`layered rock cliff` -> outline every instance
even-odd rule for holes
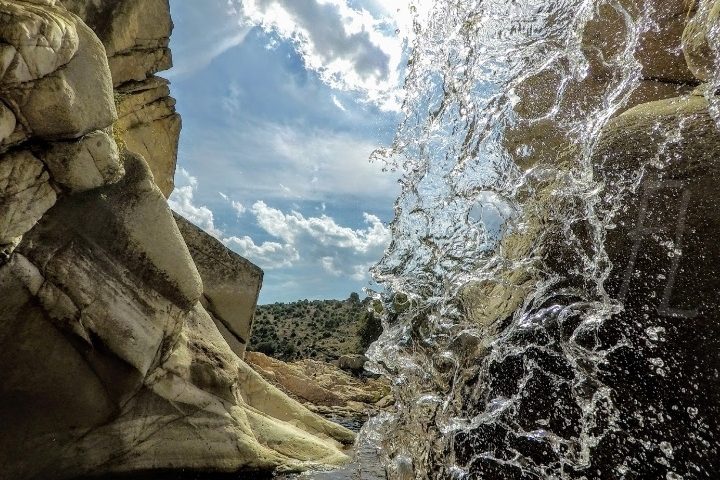
[[[352,433],[317,416],[266,382],[241,360],[263,272],[211,242],[171,213],[165,199],[172,189],[180,124],[166,81],[153,74],[170,66],[168,39],[172,27],[167,1],[0,0],[0,317],[0,479],[63,479],[77,476],[164,469],[219,471],[302,469],[314,464],[338,464],[345,460],[341,445],[353,441]]]

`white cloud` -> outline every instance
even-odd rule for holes
[[[332,100],[336,107],[343,111],[347,111],[346,107],[343,105],[337,97],[336,95],[332,95]]]
[[[290,267],[300,258],[299,253],[292,245],[287,244],[283,245],[276,242],[265,242],[257,246],[249,236],[237,237],[233,236],[223,239],[224,244],[242,256],[250,259],[265,269],[274,269],[284,267]]]
[[[387,109],[397,109],[399,105],[398,97],[401,83],[401,65],[404,45],[402,36],[395,33],[396,25],[392,17],[384,16],[377,18],[366,9],[351,8],[346,0],[232,0],[233,5],[240,6],[249,23],[259,25],[268,30],[274,31],[283,38],[294,42],[308,69],[315,71],[327,83],[334,88],[361,92],[370,100]],[[386,15],[387,10],[375,10]]]
[[[321,264],[324,270],[334,276],[340,276],[342,272],[336,269],[334,265],[334,261],[333,257],[327,256],[321,258]]]
[[[232,131],[208,129],[203,135],[186,142],[183,158],[186,164],[203,165],[203,186],[216,191],[220,191],[249,207],[256,199],[321,202],[356,201],[361,198],[372,204],[373,209],[384,208],[391,205],[399,193],[398,173],[383,171],[383,164],[369,161],[370,154],[380,146],[380,142],[359,137],[351,133],[337,132],[329,129],[262,121],[245,121],[237,124]]]
[[[396,176],[382,171],[382,166],[369,161],[371,153],[378,147],[377,143],[356,138],[346,134],[331,132],[319,129],[305,130],[284,125],[267,124],[257,128],[256,141],[262,141],[265,151],[272,151],[272,157],[282,168],[276,169],[276,176],[281,176],[281,187],[283,191],[307,200],[323,200],[330,197],[335,198],[339,194],[379,198],[387,197],[391,203],[399,191],[396,181]],[[267,159],[262,160],[267,165]]]
[[[364,213],[366,228],[357,229],[341,226],[330,216],[306,217],[296,211],[285,213],[279,209],[269,207],[264,201],[257,201],[250,209],[261,229],[279,241],[267,241],[257,245],[249,236],[224,238],[223,242],[230,248],[268,270],[290,267],[305,268],[319,267],[326,273],[336,277],[343,277],[356,281],[367,280],[369,267],[379,259],[390,238],[389,231],[376,216]]]
[[[241,202],[231,199],[229,196],[222,192],[217,192],[223,200],[231,205],[232,209],[235,211],[238,218],[246,213],[247,209]]]
[[[252,206],[251,211],[256,216],[258,225],[271,235],[289,244],[295,244],[309,240],[323,247],[343,249],[355,254],[365,254],[383,247],[388,243],[390,235],[388,230],[376,216],[365,213],[363,218],[368,226],[364,229],[354,229],[338,225],[333,218],[323,214],[319,217],[305,217],[297,211],[286,214],[280,210],[269,207],[263,201],[258,201]]]
[[[368,280],[368,268],[379,259],[390,239],[389,229],[374,215],[364,213],[365,228],[355,229],[339,225],[333,218],[323,214],[318,217],[307,217],[296,211],[285,213],[278,209],[270,207],[264,202],[258,200],[250,210],[256,218],[258,224],[265,232],[281,241],[286,252],[295,251],[299,253],[299,260],[306,265],[315,265],[321,267],[324,272],[335,277],[343,277],[356,281]]]
[[[377,216],[367,213],[363,214],[364,228],[352,228],[340,225],[331,217],[323,213],[318,217],[306,216],[295,210],[286,213],[279,209],[270,207],[264,201],[257,201],[249,209],[221,192],[221,197],[228,201],[239,217],[249,211],[253,215],[258,226],[267,234],[278,240],[257,243],[249,236],[237,236],[215,227],[213,212],[205,206],[196,206],[194,196],[198,187],[198,180],[183,168],[179,168],[178,185],[169,200],[170,207],[193,223],[219,239],[228,247],[267,270],[296,267],[300,269],[317,268],[335,277],[342,277],[355,281],[367,280],[369,267],[379,259],[390,239],[390,232]]]
[[[247,210],[247,208],[241,203],[233,200],[232,202],[231,200],[231,204],[233,208],[236,212],[238,216],[238,217],[244,214]]]
[[[205,206],[196,206],[194,203],[194,195],[198,185],[197,178],[192,176],[184,169],[180,167],[179,171],[180,175],[179,182],[182,186],[177,186],[170,197],[168,201],[170,208],[183,216],[191,222],[215,237],[220,238],[223,233],[215,227],[213,212]]]

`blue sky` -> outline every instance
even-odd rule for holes
[[[391,2],[332,0],[170,0],[175,28],[171,43],[175,66],[167,75],[183,121],[175,189],[170,206],[266,271],[260,302],[290,301],[303,298],[343,298],[369,284],[368,267],[379,259],[390,237],[387,225],[392,219],[394,201],[399,192],[396,173],[382,171],[382,166],[368,161],[372,149],[390,144],[398,118],[397,110],[403,49],[404,18]]]

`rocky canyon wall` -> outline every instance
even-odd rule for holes
[[[305,468],[317,464],[343,463],[342,445],[353,441],[352,433],[317,416],[267,383],[241,360],[263,272],[171,213],[165,199],[172,192],[180,123],[166,80],[154,75],[171,64],[168,40],[172,27],[167,0],[0,0],[0,349],[0,479],[62,479],[119,472],[177,469],[221,472]]]

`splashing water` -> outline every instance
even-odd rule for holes
[[[602,442],[612,445],[623,433],[626,410],[621,410],[606,371],[611,358],[635,347],[622,333],[609,340],[606,330],[611,318],[623,311],[623,303],[606,292],[606,283],[613,267],[605,248],[606,237],[626,195],[638,192],[644,173],[618,178],[610,194],[596,177],[594,164],[600,130],[630,102],[641,79],[642,66],[637,53],[643,35],[658,28],[653,3],[612,0],[437,0],[427,15],[415,17],[416,38],[409,64],[403,122],[392,147],[376,153],[375,158],[405,172],[392,229],[393,241],[373,274],[387,289],[375,297],[385,306],[384,333],[368,352],[374,370],[392,379],[397,403],[395,415],[375,420],[371,429],[386,457],[388,476],[399,479],[452,478],[681,478],[672,439],[652,446],[637,438],[642,456],[600,459]],[[644,325],[640,330],[652,346],[662,341],[665,327]],[[643,460],[664,466],[662,477],[641,476]],[[667,367],[660,357],[648,363],[655,375],[663,376]],[[680,140],[667,131],[660,148]],[[712,92],[708,97],[718,120],[720,109]],[[637,423],[656,422],[637,410]],[[713,79],[715,91],[720,85],[720,74]]]

